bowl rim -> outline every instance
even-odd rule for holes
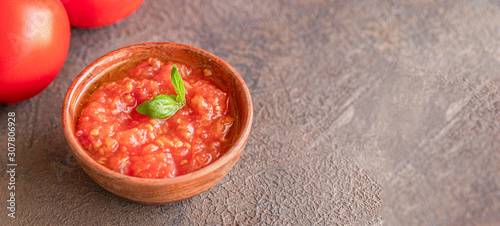
[[[68,89],[63,102],[62,115],[62,120],[63,128],[66,139],[69,144],[72,154],[81,159],[95,173],[103,177],[128,181],[137,185],[160,186],[175,184],[186,182],[199,179],[222,167],[234,158],[238,158],[246,144],[251,128],[253,117],[253,105],[249,90],[246,84],[238,72],[227,63],[212,53],[196,47],[184,44],[171,42],[146,42],[125,46],[110,52],[100,57],[85,67],[73,81]],[[246,117],[240,116],[243,120],[240,125],[243,129],[237,136],[230,148],[220,158],[206,166],[193,172],[172,178],[143,178],[126,175],[121,174],[99,164],[87,154],[85,148],[80,144],[75,135],[76,126],[71,123],[79,119],[73,120],[69,110],[70,103],[73,99],[82,97],[76,94],[76,88],[84,84],[84,80],[89,78],[94,80],[98,75],[91,75],[92,70],[108,60],[125,57],[127,50],[139,47],[149,47],[155,46],[166,48],[175,48],[187,50],[191,50],[192,52],[213,60],[223,68],[228,70],[237,83],[241,84],[243,92],[242,91],[243,98],[248,103],[242,103],[248,111]],[[100,72],[101,76],[105,74]]]

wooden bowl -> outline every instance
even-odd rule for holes
[[[178,202],[202,193],[222,179],[236,163],[244,148],[250,132],[253,116],[253,107],[249,90],[241,77],[231,66],[216,56],[206,51],[190,46],[181,44],[164,42],[138,44],[122,48],[105,55],[92,63],[77,76],[67,91],[62,108],[62,122],[65,135],[74,156],[80,165],[89,176],[100,185],[115,195],[141,203],[152,204],[164,204]],[[215,81],[225,87],[234,104],[236,115],[234,135],[235,137],[233,145],[217,160],[203,168],[185,175],[172,178],[158,179],[146,179],[119,174],[99,164],[88,155],[84,147],[80,144],[75,135],[76,122],[87,92],[98,79],[104,76],[113,69],[144,60],[150,57],[156,57],[163,60],[170,60],[196,67],[202,67],[212,69]]]

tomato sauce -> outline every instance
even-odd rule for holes
[[[230,109],[228,95],[209,79],[212,73],[209,69],[193,68],[186,65],[176,63],[180,74],[183,79],[186,92],[186,105],[172,116],[164,119],[153,119],[139,113],[134,109],[141,103],[161,94],[176,95],[170,76],[173,62],[163,62],[155,58],[151,58],[124,72],[126,76],[115,81],[102,83],[89,98],[87,105],[83,108],[77,124],[76,135],[78,139],[95,161],[112,170],[122,174],[145,178],[169,178],[186,174],[206,166],[220,157],[231,144],[228,133],[234,122],[234,115]]]

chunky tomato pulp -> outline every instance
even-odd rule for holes
[[[229,132],[235,118],[229,108],[229,99],[228,94],[224,92],[209,79],[213,75],[209,69],[191,68],[186,65],[177,64],[186,90],[186,105],[172,116],[164,119],[153,119],[139,113],[134,109],[141,103],[161,94],[176,95],[170,76],[173,63],[151,58],[126,71],[126,77],[110,82],[103,82],[89,98],[87,105],[83,108],[77,124],[76,135],[78,139],[94,160],[112,170],[122,174],[146,178],[169,178],[186,174],[206,166],[220,157],[231,144]]]

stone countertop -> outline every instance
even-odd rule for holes
[[[442,1],[420,0],[405,3],[398,1],[284,1],[156,1],[148,0],[131,16],[113,25],[98,29],[72,29],[71,45],[66,62],[55,81],[41,94],[25,102],[0,107],[0,147],[7,147],[7,112],[16,112],[17,128],[16,220],[7,217],[7,173],[0,174],[0,220],[2,224],[81,225],[101,224],[112,225],[274,224],[311,225],[491,225],[500,222],[500,6],[499,1]],[[250,89],[254,105],[254,123],[247,146],[239,161],[226,177],[213,187],[200,195],[176,204],[153,206],[134,203],[111,194],[92,181],[77,164],[71,155],[62,130],[60,115],[63,98],[71,82],[85,66],[104,54],[124,46],[151,41],[178,42],[202,48],[222,58],[240,73]],[[0,171],[6,172],[7,155],[5,150],[0,156]]]

